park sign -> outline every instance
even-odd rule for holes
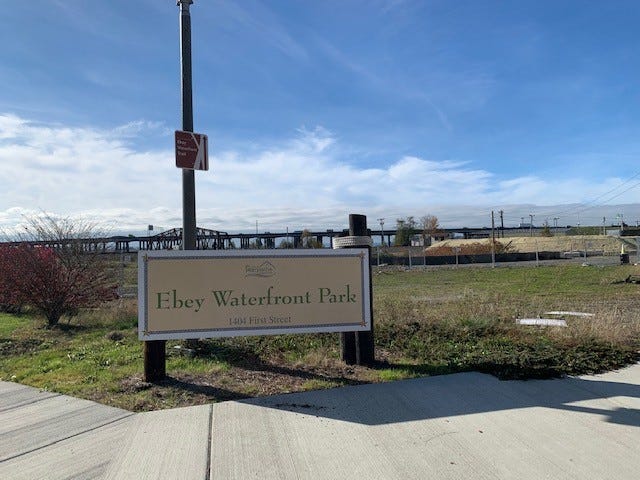
[[[138,270],[139,338],[146,341],[157,340],[299,333],[365,331],[371,329],[369,251],[365,248],[332,250],[176,251],[149,251],[139,252]]]
[[[208,139],[207,135],[184,131],[175,131],[175,149],[176,167],[184,169],[195,170],[208,170]]]

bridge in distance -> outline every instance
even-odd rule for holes
[[[279,232],[245,233],[232,233],[202,228],[197,228],[197,249],[228,249],[233,248],[248,249],[259,240],[264,248],[277,248],[282,241],[290,241],[294,248],[301,247],[303,234],[324,245],[325,240],[330,242],[330,238],[343,236],[348,234],[348,230],[326,230]],[[52,240],[32,241],[27,243],[58,248],[67,243],[80,243],[85,251],[126,252],[134,252],[140,250],[157,250],[180,249],[182,245],[182,228],[174,228],[155,235],[143,236],[116,236],[67,240]],[[440,236],[447,238],[457,238],[472,239],[490,238],[492,234],[491,228],[440,228]],[[505,227],[494,229],[496,238],[501,237],[534,235],[539,234],[542,229],[538,228]],[[391,245],[396,234],[396,229],[369,229],[370,234],[375,244]],[[565,234],[568,229],[564,227],[552,228],[554,234]],[[7,244],[16,244],[25,242],[3,242]]]

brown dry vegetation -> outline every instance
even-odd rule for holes
[[[458,254],[461,255],[470,255],[489,254],[493,251],[497,254],[502,253],[510,253],[516,251],[513,246],[511,241],[495,241],[493,249],[490,240],[482,242],[476,241],[468,241],[459,245],[449,245],[442,242],[427,248],[424,253],[425,256],[450,256]]]
[[[508,252],[518,252],[522,253],[540,251],[556,251],[560,252],[575,251],[600,251],[607,255],[616,255],[621,253],[621,243],[617,238],[603,235],[581,235],[577,236],[562,236],[542,237],[538,236],[510,237],[496,239],[496,243],[508,247]],[[453,248],[458,247],[461,254],[470,253],[489,253],[491,249],[490,239],[480,241],[474,240],[453,239],[435,243],[425,251],[429,255],[438,251],[448,251],[453,252]],[[472,251],[475,249],[485,249],[482,251]]]

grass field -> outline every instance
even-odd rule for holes
[[[54,329],[46,329],[43,319],[0,314],[0,378],[93,400],[132,410],[149,410],[255,396],[471,370],[491,373],[501,378],[534,378],[597,372],[617,368],[640,359],[640,286],[622,282],[630,273],[640,273],[635,266],[589,267],[569,265],[537,268],[440,268],[406,271],[382,270],[374,272],[374,312],[378,363],[374,368],[344,365],[339,359],[338,334],[288,335],[168,343],[167,380],[153,386],[142,381],[142,347],[137,338],[137,315],[135,301],[124,299],[102,309],[87,311]],[[516,317],[536,317],[549,310],[572,310],[593,313],[595,317],[568,319],[568,328],[516,326]],[[134,279],[130,271],[122,273]]]

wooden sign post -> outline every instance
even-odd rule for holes
[[[373,293],[371,288],[368,300],[371,312],[370,329],[366,331],[350,332],[341,333],[340,343],[341,347],[341,356],[343,361],[348,364],[369,365],[373,365],[375,361],[374,330],[373,313],[373,304],[372,299]],[[366,216],[355,214],[349,214],[349,237],[334,238],[334,248],[368,248],[370,257],[372,245],[371,239],[368,233]],[[371,286],[371,271],[369,268],[369,283]]]

